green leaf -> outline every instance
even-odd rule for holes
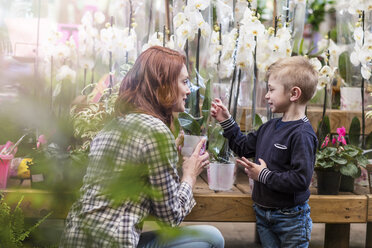
[[[363,155],[360,155],[355,158],[357,161],[358,165],[364,168],[366,168],[366,167],[369,163],[368,159]]]
[[[258,114],[255,114],[254,122],[253,125],[253,129],[256,130],[263,124],[263,122],[261,118]]]
[[[348,161],[347,160],[347,159],[333,156],[329,158],[337,164],[342,165],[346,165]]]
[[[361,129],[360,124],[360,122],[358,118],[356,117],[355,116],[352,120],[349,131],[349,140],[350,144],[357,146],[359,146],[360,134]]]
[[[347,82],[348,82],[347,78],[347,74],[351,69],[350,54],[349,55],[348,51],[344,51],[346,52],[341,53],[339,57],[339,72],[341,77]]]
[[[356,164],[351,163],[347,163],[347,164],[341,167],[340,170],[341,174],[346,176],[350,176],[354,178],[357,176],[360,169],[360,168],[355,165]]]
[[[317,134],[317,135],[319,142],[319,149],[324,140],[327,135],[330,134],[330,123],[329,118],[326,114],[323,119],[318,123]]]
[[[215,125],[215,126],[211,128],[210,134],[208,138],[209,143],[208,147],[208,151],[211,152],[211,153],[216,160],[218,160],[218,156],[219,157],[223,147],[226,139],[223,136],[223,130],[221,126],[219,125]]]
[[[203,117],[194,117],[190,114],[183,112],[181,113],[179,113],[178,119],[181,127],[187,134],[196,135],[200,135],[202,122],[203,122]]]

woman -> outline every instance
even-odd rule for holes
[[[148,49],[139,56],[132,68],[123,79],[116,104],[117,118],[111,123],[92,141],[90,153],[90,161],[81,191],[81,197],[73,206],[68,216],[65,232],[60,247],[224,247],[224,240],[220,232],[212,226],[193,226],[185,227],[182,235],[170,241],[164,242],[153,232],[141,233],[143,219],[152,216],[172,226],[178,226],[195,205],[192,190],[198,176],[205,166],[209,164],[208,153],[200,154],[200,150],[206,140],[200,142],[191,157],[185,160],[182,166],[183,174],[180,180],[176,168],[178,157],[174,137],[169,128],[172,122],[172,112],[183,112],[185,108],[185,101],[190,92],[188,85],[188,74],[185,64],[185,57],[176,51],[166,48],[156,46]],[[109,196],[111,192],[107,188],[118,174],[129,173],[131,167],[136,169],[131,172],[141,172],[139,178],[144,178],[143,190],[139,193],[116,204]],[[129,181],[134,179],[127,176],[123,183],[124,190],[131,190]],[[153,197],[150,192],[159,192],[158,197]],[[139,181],[131,181],[135,184]]]

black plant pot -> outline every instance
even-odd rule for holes
[[[318,195],[337,195],[339,191],[341,179],[341,174],[340,172],[332,171],[328,171],[318,170],[316,171],[317,177],[317,187]]]
[[[340,187],[339,191],[346,192],[353,192],[354,190],[354,178],[350,176],[341,175],[341,180]]]

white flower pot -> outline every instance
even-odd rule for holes
[[[209,166],[207,170],[208,176],[208,182],[210,190],[225,191],[230,190],[232,187],[236,177],[236,167],[235,163],[226,164],[220,163],[210,163]]]
[[[195,149],[197,145],[205,136],[186,135],[184,135],[184,136],[184,144],[181,150],[181,153],[183,156],[190,157]]]

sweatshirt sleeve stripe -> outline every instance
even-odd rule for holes
[[[233,118],[231,116],[230,118],[221,122],[220,123],[221,127],[225,130],[229,128],[235,124],[235,122]]]
[[[258,181],[264,184],[266,184],[267,179],[271,172],[269,169],[265,168],[262,170],[261,171],[258,177]]]

